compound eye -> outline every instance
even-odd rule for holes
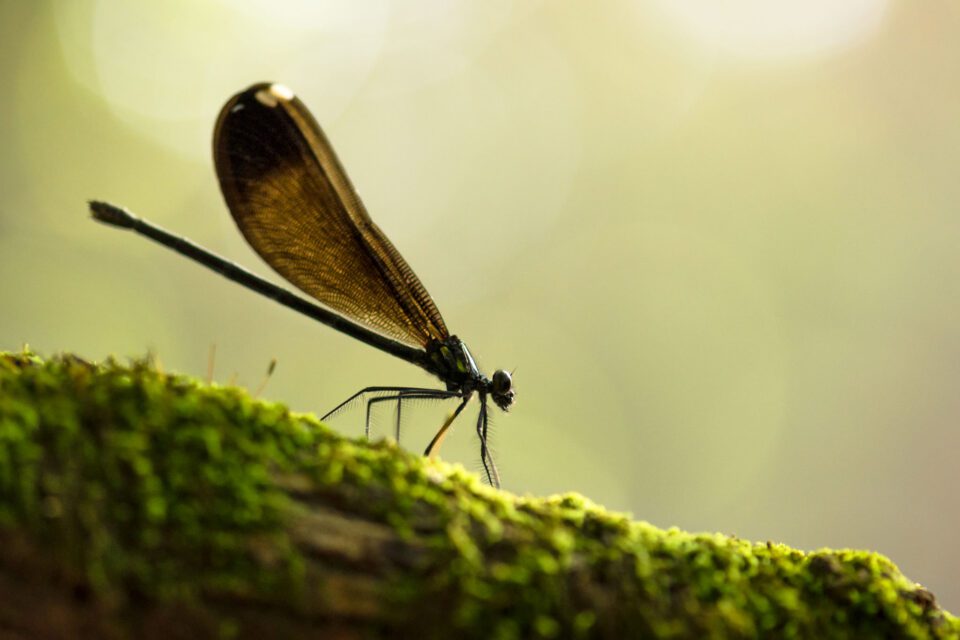
[[[509,373],[503,370],[498,370],[494,372],[492,380],[493,393],[504,394],[509,392],[512,386],[512,379]]]

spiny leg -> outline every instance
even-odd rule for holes
[[[487,443],[488,421],[486,395],[481,395],[481,405],[477,423],[477,432],[481,442],[481,460],[489,482],[496,488],[500,488],[500,478],[497,468],[489,451]]]
[[[366,437],[369,438],[372,410],[375,403],[396,401],[398,403],[396,431],[396,439],[399,443],[400,429],[400,412],[399,405],[406,399],[444,399],[452,397],[458,397],[460,393],[435,389],[415,388],[397,388],[398,393],[395,395],[385,396],[371,399],[367,402],[365,428]]]
[[[498,469],[492,454],[488,450],[488,459],[493,475],[494,482],[493,486],[498,489],[501,488],[501,481]],[[485,414],[483,432],[484,430],[484,440],[487,441],[489,416]]]
[[[396,414],[395,435],[395,439],[399,444],[400,438],[401,412],[402,402],[402,398],[398,398],[396,405]],[[402,396],[404,394],[398,394]]]
[[[410,389],[410,387],[388,386],[371,386],[360,390],[339,404],[333,409],[321,417],[321,420],[325,420],[335,414],[355,400],[369,393],[386,392],[398,392]]]
[[[454,411],[446,420],[437,433],[428,445],[424,453],[425,457],[432,457],[440,445],[447,431],[459,414],[463,411],[471,396],[467,395]]]

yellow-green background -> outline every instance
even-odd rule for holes
[[[254,81],[279,80],[294,89],[322,122],[371,212],[421,276],[454,331],[467,341],[486,370],[516,367],[516,410],[496,421],[496,446],[505,488],[537,494],[574,490],[658,525],[723,532],[802,547],[859,547],[888,553],[909,576],[935,591],[948,609],[960,612],[960,511],[955,487],[960,459],[960,4],[946,0],[547,2],[371,2],[8,0],[0,1],[0,349],[72,350],[90,358],[156,352],[166,368],[206,376],[210,345],[216,343],[215,378],[256,388],[271,357],[280,363],[263,395],[320,413],[365,384],[433,384],[424,373],[262,299],[144,240],[89,222],[83,201],[94,196],[119,203],[261,273],[270,273],[237,233],[218,192],[209,147],[214,118],[225,99]],[[468,419],[445,446],[444,456],[476,468],[477,454]],[[433,415],[408,423],[404,443],[419,450],[437,423]],[[345,433],[361,434],[357,412],[336,423]]]

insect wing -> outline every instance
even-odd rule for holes
[[[431,297],[398,251],[370,218],[321,129],[302,102],[281,84],[258,84],[232,97],[220,112],[214,135],[214,160],[222,192],[233,217],[247,241],[270,266],[291,283],[326,306],[375,331],[414,347],[424,347],[432,340],[442,340],[449,335],[444,322]]]

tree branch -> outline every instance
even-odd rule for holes
[[[14,638],[134,637],[138,638],[257,637],[565,638],[840,637],[959,638],[960,621],[938,608],[931,594],[905,578],[886,558],[869,552],[827,550],[806,554],[775,543],[753,544],[733,537],[664,530],[608,512],[576,494],[543,498],[523,498],[491,489],[463,470],[407,453],[390,443],[347,440],[310,417],[292,414],[281,405],[251,399],[243,390],[203,385],[191,379],[162,373],[147,362],[92,364],[70,355],[43,361],[30,353],[0,355],[0,635]]]

